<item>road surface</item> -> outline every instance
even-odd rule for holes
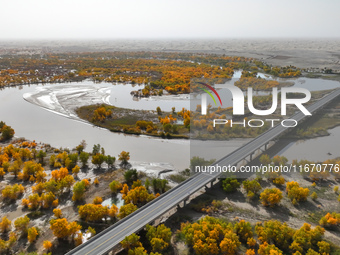
[[[105,254],[122,241],[127,236],[138,231],[148,224],[176,206],[191,195],[219,176],[221,174],[216,172],[212,174],[208,173],[199,173],[172,189],[162,195],[136,211],[132,214],[121,220],[95,236],[85,243],[68,252],[67,255],[100,255]],[[235,165],[255,151],[269,142],[281,135],[287,129],[281,125],[277,125],[228,155],[214,163],[221,165]],[[315,112],[340,95],[340,88],[332,92],[307,108],[311,113]],[[294,119],[299,122],[307,116],[300,112],[289,118]]]

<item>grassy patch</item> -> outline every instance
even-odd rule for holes
[[[331,244],[331,250],[330,255],[340,255],[340,246],[336,245],[332,243]]]
[[[31,219],[36,219],[41,217],[45,214],[43,212],[39,211],[34,211],[27,214],[27,216]]]
[[[188,178],[180,174],[171,174],[173,175],[169,175],[168,178],[172,181],[178,183],[180,183],[186,180]]]
[[[309,188],[310,189],[310,193],[311,195],[315,191],[318,196],[318,198],[329,200],[337,200],[338,195],[332,190],[328,187],[319,187],[318,186]]]
[[[156,111],[142,110],[136,110],[121,108],[109,105],[103,104],[101,105],[93,105],[83,106],[76,109],[76,112],[79,117],[95,125],[100,127],[105,128],[113,132],[120,132],[128,134],[141,135],[141,134],[146,135],[159,137],[166,138],[188,138],[189,130],[183,126],[185,125],[177,124],[172,124],[170,130],[171,131],[167,131],[159,121],[158,117],[165,117],[171,113],[162,112],[162,115],[158,115]],[[106,118],[100,121],[95,118],[95,110],[99,108],[99,107],[103,107],[107,110],[111,110],[112,114]],[[143,121],[151,123],[152,129],[148,131],[146,127],[140,128],[137,124],[138,121]]]
[[[319,78],[323,76],[320,74],[310,73],[305,74],[307,75],[303,75],[307,78]]]
[[[306,214],[306,216],[304,217],[306,221],[316,224],[319,224],[320,219],[326,215],[327,213],[326,211],[322,210],[318,211],[317,211]]]

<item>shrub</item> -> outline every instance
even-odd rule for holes
[[[269,189],[271,188],[266,188],[260,195],[260,200],[261,200],[263,205],[266,206],[270,206],[272,207],[278,204],[281,200],[283,196],[282,197],[282,193],[279,189],[275,188]]]
[[[222,181],[222,186],[223,190],[227,192],[228,193],[234,192],[240,187],[240,183],[236,180],[238,179],[231,178],[227,178]]]
[[[286,191],[289,197],[293,203],[297,203],[301,201],[306,201],[309,194],[309,189],[300,187],[298,183],[294,181],[290,181],[292,182],[288,182],[286,187]]]

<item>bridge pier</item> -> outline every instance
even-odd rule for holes
[[[204,186],[206,191],[209,189],[211,189],[213,187],[214,183],[216,180],[216,178],[210,181],[210,188],[208,185],[209,183]]]
[[[204,179],[200,173],[192,179],[194,183],[199,183],[199,185],[192,187],[190,183],[185,183],[174,188],[165,195],[152,201],[145,207],[128,216],[123,220],[119,221],[114,225],[98,234],[85,243],[78,246],[65,255],[81,255],[85,254],[92,255],[103,255],[105,250],[112,248],[124,239],[125,235],[129,235],[144,227],[146,223],[155,219],[168,211],[163,205],[170,202],[171,208],[175,207],[178,200],[183,201],[185,206],[189,196],[202,189],[205,184]],[[226,163],[235,164],[239,165],[245,159],[245,155],[249,155],[251,150],[249,149],[254,147],[259,148],[268,148],[269,143],[275,143],[277,139],[275,139],[286,131],[281,125],[277,125],[272,129],[263,133],[260,139],[255,139],[246,146],[243,146],[235,152],[229,154],[220,161],[221,164]],[[340,96],[340,89],[338,89],[326,96],[308,107],[312,113],[316,112],[321,107]],[[295,121],[300,122],[304,120],[305,116],[301,114],[291,116]],[[149,215],[151,216],[143,221],[140,220],[143,215]],[[117,236],[115,242],[111,239],[115,233]],[[180,198],[177,198],[177,194],[181,194]],[[190,192],[186,191],[190,188]]]
[[[177,209],[183,208],[187,205],[187,201],[188,201],[190,197],[186,197],[182,202],[183,202],[183,206],[181,208],[181,202],[177,205]]]

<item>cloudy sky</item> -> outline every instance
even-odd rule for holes
[[[234,38],[267,37],[340,37],[340,17],[338,13],[340,9],[340,0],[287,0],[283,1],[273,0],[212,0],[206,1],[196,0],[62,0],[1,0],[0,29],[0,39],[109,39],[132,38]]]

